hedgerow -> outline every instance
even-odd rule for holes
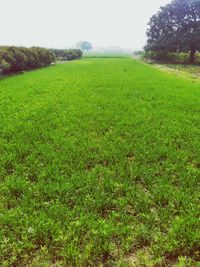
[[[28,70],[41,67],[50,65],[51,63],[55,61],[55,56],[50,50],[43,48],[37,47],[27,48],[23,47],[7,46],[4,46],[0,47],[0,74],[6,74],[13,73],[21,71]]]

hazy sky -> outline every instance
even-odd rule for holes
[[[0,7],[1,11],[0,18],[0,45],[16,45],[31,46],[35,45],[47,47],[53,47],[64,48],[68,46],[73,46],[78,40],[86,40],[91,41],[94,46],[121,46],[125,48],[139,49],[143,47],[146,39],[146,25],[150,17],[158,10],[160,6],[170,2],[170,0],[0,0]]]

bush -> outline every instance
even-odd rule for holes
[[[0,73],[3,74],[12,73],[25,70],[29,70],[31,69],[49,65],[53,62],[55,61],[55,56],[52,52],[47,49],[36,47],[29,48],[19,47],[9,46],[11,47],[4,46],[6,47],[0,47]]]
[[[166,63],[179,64],[184,64],[188,63],[189,56],[188,53],[180,52],[167,52],[163,51],[159,52],[151,51],[149,51],[145,53],[144,58],[153,60],[154,61],[155,61]],[[197,52],[195,59],[195,62],[198,63],[200,63],[200,56]]]
[[[55,55],[57,59],[58,60],[63,61],[67,61],[71,60],[80,59],[82,57],[83,53],[80,49],[72,49],[68,50],[56,49],[51,49],[51,50]]]

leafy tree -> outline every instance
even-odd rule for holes
[[[195,53],[200,50],[200,0],[174,0],[170,3],[160,9],[158,13],[153,16],[150,20],[149,24],[149,28],[147,32],[148,39],[147,44],[145,47],[145,51],[170,52],[190,52],[189,61],[191,63],[193,63],[195,58]]]
[[[88,51],[93,49],[91,48],[93,48],[91,43],[87,41],[79,41],[76,45],[76,47],[84,51]]]

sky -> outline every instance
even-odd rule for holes
[[[94,47],[99,47],[116,46],[133,49],[141,49],[144,45],[146,41],[146,34],[147,24],[151,16],[157,12],[160,7],[170,2],[170,0],[0,0],[0,7],[1,11],[0,20],[0,45],[40,46],[44,47],[61,48],[73,47],[75,43],[81,40],[86,40],[91,42]]]

